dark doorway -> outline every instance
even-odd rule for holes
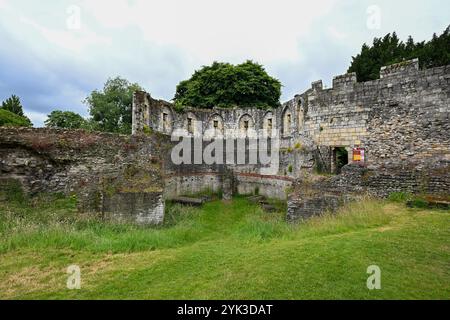
[[[334,166],[335,170],[334,170],[336,174],[340,174],[343,167],[348,164],[348,153],[345,147],[336,147],[335,149],[334,147],[333,158]]]

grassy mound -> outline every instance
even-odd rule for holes
[[[32,124],[28,118],[20,116],[7,110],[0,108],[0,127],[2,126],[15,127],[30,127],[33,125]]]

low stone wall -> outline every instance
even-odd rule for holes
[[[158,224],[163,223],[165,207],[163,197],[161,192],[153,192],[139,193],[118,193],[104,198],[102,208],[104,217],[109,220],[124,222],[132,222],[140,224]]]
[[[313,196],[311,195],[302,197],[297,195],[290,195],[288,200],[287,215],[287,221],[292,222],[306,220],[314,216],[318,216],[328,211],[334,211],[345,202],[341,196],[326,194],[316,194]]]
[[[293,179],[288,177],[278,176],[265,176],[254,174],[237,173],[235,176],[235,181],[237,193],[243,195],[255,194],[264,196],[268,198],[283,200],[286,200],[289,192],[292,187]]]
[[[329,192],[337,190],[342,193],[366,193],[374,196],[385,197],[394,192],[407,192],[415,194],[423,194],[446,195],[450,194],[450,162],[439,162],[430,164],[425,168],[400,166],[396,166],[379,168],[369,168],[352,165],[345,166],[342,170],[342,174],[331,178],[318,184],[316,188]]]
[[[205,192],[221,192],[232,187],[234,194],[244,195],[257,194],[270,198],[282,200],[286,200],[288,193],[292,186],[293,179],[288,177],[274,176],[265,176],[257,174],[250,174],[231,172],[233,177],[232,181],[232,185],[228,186],[231,181],[226,181],[224,173],[214,172],[203,172],[203,173],[172,175],[165,177],[165,183],[164,196],[168,199],[184,195],[193,195]]]
[[[217,173],[209,172],[207,173],[186,174],[178,175],[173,175],[165,176],[165,184],[164,195],[166,199],[174,198],[175,197],[185,195],[193,195],[205,192],[218,192],[222,191],[223,184],[222,180],[222,176]]]
[[[289,195],[288,202],[287,221],[303,220],[313,216],[317,216],[326,211],[334,211],[343,204],[365,195],[384,198],[395,192],[405,192],[413,194],[434,195],[447,197],[450,193],[450,162],[437,162],[428,164],[426,168],[394,166],[396,167],[372,168],[362,167],[358,165],[348,165],[342,168],[342,174],[331,177],[323,177],[318,181],[311,183],[297,181],[293,192]]]
[[[267,166],[258,164],[219,164],[209,165],[203,162],[196,164],[192,163],[188,164],[174,164],[171,158],[171,149],[179,142],[171,142],[169,136],[166,136],[166,151],[163,163],[165,190],[164,194],[166,198],[170,198],[185,195],[190,195],[207,191],[215,192],[224,191],[229,183],[224,177],[231,175],[233,178],[231,187],[235,194],[252,194],[259,193],[270,198],[282,199],[286,200],[286,192],[291,186],[294,179],[293,174],[288,172],[288,168],[291,162],[293,164],[291,168],[293,172],[298,172],[300,167],[300,163],[307,163],[302,159],[308,159],[310,164],[311,160],[300,150],[292,150],[290,160],[294,159],[294,155],[299,160],[290,162],[284,157],[280,160],[280,166],[286,175],[266,175],[261,173],[268,168]],[[194,155],[198,150],[192,150],[191,159],[193,163]],[[210,141],[203,141],[203,151],[206,147]],[[234,155],[237,154],[237,144],[234,144]],[[226,163],[226,157],[224,154],[223,163]],[[246,160],[248,163],[248,153]],[[248,152],[248,143],[246,146]]]

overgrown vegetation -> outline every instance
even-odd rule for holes
[[[259,206],[239,197],[228,203],[213,201],[199,208],[169,205],[164,226],[146,227],[102,222],[95,217],[76,214],[76,198],[51,195],[44,195],[31,199],[25,197],[16,185],[0,190],[0,298],[43,299],[106,299],[110,298],[143,299],[410,299],[422,298],[447,299],[450,295],[448,262],[450,258],[450,248],[446,245],[450,239],[448,211],[411,209],[400,203],[367,200],[350,205],[336,214],[328,214],[297,225],[288,224],[283,220],[285,207],[272,214],[263,212]],[[367,267],[374,264],[380,266],[382,273],[382,290],[370,291],[366,288]],[[81,266],[82,290],[68,290],[66,268],[72,264]]]
[[[241,107],[270,108],[278,107],[281,94],[281,83],[276,79],[268,75],[262,65],[247,60],[246,62],[238,65],[234,65],[227,63],[215,62],[210,66],[205,66],[194,73],[190,79],[180,82],[177,87],[174,101],[178,109],[187,106],[205,108],[221,107],[226,108],[237,106]]]
[[[293,172],[293,166],[290,164],[288,167],[288,172],[291,173]]]
[[[356,72],[358,81],[360,82],[378,79],[380,67],[392,64],[415,58],[419,58],[420,68],[431,68],[450,64],[450,25],[439,37],[435,33],[429,42],[417,42],[410,36],[405,43],[400,40],[395,32],[382,38],[375,38],[371,47],[366,44],[363,45],[360,53],[354,57],[348,72]]]
[[[415,208],[449,208],[450,200],[450,196],[445,194],[443,195],[419,195],[406,192],[394,192],[389,195],[388,200],[399,203],[403,203],[410,207]]]

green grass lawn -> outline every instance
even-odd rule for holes
[[[411,209],[400,203],[369,200],[348,206],[336,215],[329,215],[296,225],[284,223],[282,209],[276,214],[265,214],[259,207],[240,197],[229,203],[218,201],[205,204],[202,208],[185,208],[174,206],[169,207],[165,225],[157,228],[102,223],[94,218],[76,214],[76,199],[69,198],[42,196],[35,199],[26,199],[20,193],[9,190],[0,203],[0,299],[420,299],[450,299],[450,216],[448,211],[439,210]],[[367,268],[370,264],[381,267],[381,290],[369,291],[366,286]],[[81,290],[66,289],[67,267],[74,264],[81,267]]]

